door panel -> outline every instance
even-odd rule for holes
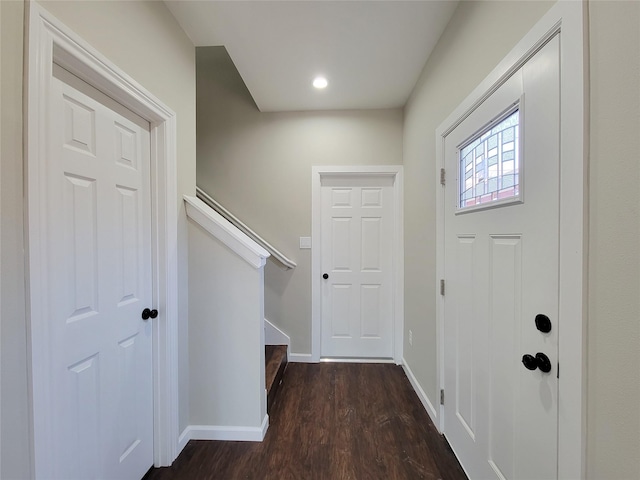
[[[322,267],[328,278],[322,280],[322,326],[321,353],[322,357],[357,358],[391,358],[393,354],[392,266],[393,180],[385,177],[363,176],[322,178],[321,196],[322,208]]]
[[[474,308],[474,284],[472,275],[475,244],[475,236],[458,236],[457,243],[457,277],[462,289],[467,292],[471,301],[459,304],[457,314],[457,334],[455,338],[456,346],[456,382],[455,411],[457,419],[471,438],[475,436],[476,425],[473,399],[475,382],[473,364],[473,342],[474,334],[473,330]]]
[[[332,285],[331,300],[332,298],[331,332],[331,338],[351,338],[350,319],[353,313],[352,308],[353,289],[351,285],[334,284]]]
[[[69,303],[67,309],[70,314],[67,321],[72,322],[84,319],[97,313],[98,309],[98,295],[97,291],[98,283],[97,273],[98,268],[96,207],[97,199],[97,188],[95,179],[79,177],[65,172],[64,177],[64,188],[62,206],[66,214],[63,230],[66,234],[65,243],[66,257],[70,263],[68,270],[68,283],[70,291],[67,297]]]
[[[51,347],[51,369],[54,379],[50,410],[55,411],[53,448],[56,465],[52,478],[141,478],[153,463],[153,414],[151,325],[140,318],[141,310],[152,305],[151,274],[149,124],[61,68],[54,65],[50,104],[50,129],[48,140],[50,163],[47,175],[47,195],[49,218],[49,276]]]
[[[331,250],[331,270],[336,271],[352,272],[351,263],[352,259],[351,252],[351,248],[352,242],[351,237],[353,228],[352,225],[352,218],[345,218],[340,217],[336,218],[331,218],[331,237],[332,241]]]
[[[447,284],[445,303],[445,398],[455,398],[444,405],[444,432],[465,469],[472,478],[521,479],[544,479],[557,477],[557,370],[559,198],[559,40],[556,36],[454,129],[445,139],[446,170],[456,181],[447,182],[445,193],[445,273]],[[515,152],[519,173],[521,198],[514,203],[497,205],[483,204],[466,210],[460,207],[459,185],[469,189],[483,201],[497,172],[506,172],[502,180],[506,186],[513,165],[504,152]],[[472,163],[460,163],[460,152],[479,135],[489,132],[480,139],[493,139],[495,126],[516,107],[522,127],[510,138],[507,131],[494,136],[506,146],[494,151],[495,143],[478,146]],[[553,367],[549,373],[527,370],[520,361],[525,353],[535,355],[539,352],[547,354]],[[534,319],[541,312],[553,319],[553,330],[546,335],[536,329]]]
[[[380,307],[383,300],[381,297],[382,289],[380,285],[361,285],[360,297],[361,301],[360,315],[361,319],[361,334],[363,338],[380,338],[382,333],[380,328],[381,324]]]
[[[514,384],[520,364],[516,361],[520,347],[521,276],[521,240],[519,236],[496,236],[490,237],[490,266],[489,287],[491,330],[491,344],[501,348],[491,348],[489,397],[491,414],[489,428],[490,441],[489,450],[489,462],[494,469],[507,479],[512,477],[506,473],[515,471],[514,459],[515,427],[512,420],[516,415],[514,392],[518,389]]]
[[[364,272],[382,272],[382,260],[380,257],[381,253],[382,218],[378,217],[371,218],[365,217],[361,219],[361,270]]]

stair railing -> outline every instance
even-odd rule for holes
[[[282,253],[265,240],[209,195],[199,187],[196,187],[196,196],[205,203],[212,208],[240,230],[265,249],[271,254],[272,258],[276,259],[285,269],[293,269],[298,265]]]

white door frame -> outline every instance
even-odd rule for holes
[[[176,255],[178,202],[176,176],[176,115],[171,110],[35,2],[29,2],[27,63],[26,168],[25,184],[27,191],[26,226],[28,312],[29,364],[32,440],[32,471],[35,478],[45,478],[50,474],[52,462],[50,445],[54,440],[51,419],[56,412],[50,412],[51,377],[49,373],[50,333],[47,324],[48,287],[47,282],[47,253],[46,182],[48,173],[46,145],[48,100],[51,90],[53,62],[57,63],[150,122],[151,154],[153,305],[160,313],[153,327],[154,466],[169,466],[178,454],[177,322],[178,318],[177,289],[178,285]]]
[[[585,303],[587,282],[587,188],[588,154],[586,146],[588,126],[587,49],[587,2],[559,1],[554,5],[487,77],[436,130],[436,179],[440,179],[440,168],[444,167],[444,138],[529,59],[550,38],[558,32],[561,36],[561,60],[560,187],[559,301],[559,315],[562,320],[558,335],[560,375],[558,386],[558,478],[584,478],[586,459],[586,334],[587,312]],[[444,276],[444,188],[438,188],[436,204],[437,212],[437,258],[436,273],[437,285]],[[444,387],[444,299],[436,292],[437,317],[438,385]],[[441,406],[434,421],[442,433],[445,420]]]
[[[323,176],[368,175],[390,176],[394,178],[393,186],[394,212],[395,221],[392,244],[393,280],[393,291],[392,295],[394,319],[393,334],[393,357],[396,364],[401,365],[403,356],[404,308],[404,248],[403,205],[403,167],[399,165],[390,166],[338,166],[312,167],[312,283],[312,343],[311,362],[319,362],[321,349],[322,297],[321,293],[322,285],[320,279],[322,274],[321,255],[321,180]]]

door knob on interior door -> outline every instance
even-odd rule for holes
[[[326,273],[323,274],[323,279],[325,279],[325,280],[329,278],[329,275]]]
[[[535,357],[529,354],[523,355],[522,360],[523,365],[529,370],[534,370],[538,367],[542,372],[547,373],[551,371],[551,363],[548,357],[544,353],[538,352]]]
[[[158,311],[155,309],[152,310],[146,307],[143,311],[141,316],[143,320],[148,320],[149,318],[154,319],[158,316]]]

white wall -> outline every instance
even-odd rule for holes
[[[311,250],[299,250],[299,237],[311,235],[311,165],[377,165],[402,163],[402,113],[401,109],[368,111],[260,113],[224,49],[220,47],[197,48],[197,142],[197,183],[255,231],[298,264],[294,270],[284,271],[270,260],[266,267],[266,317],[291,337],[291,351],[295,353],[311,353]]]
[[[591,83],[590,197],[589,261],[588,388],[587,407],[588,417],[587,470],[590,479],[640,479],[640,162],[640,2],[596,2],[589,4]]]
[[[46,2],[43,6],[100,52],[177,113],[178,127],[177,147],[178,155],[178,201],[181,208],[177,254],[179,264],[180,364],[180,425],[183,429],[188,423],[188,390],[187,321],[188,317],[187,278],[187,228],[182,199],[184,193],[195,194],[195,49],[162,2],[115,2],[107,1],[85,2]],[[23,29],[22,2],[1,1],[2,15],[2,176],[2,217],[2,290],[2,338],[1,361],[2,369],[2,428],[1,478],[27,478],[29,473],[26,330],[24,275],[23,234],[22,112],[22,69]]]
[[[193,221],[189,220],[189,279],[190,321],[189,353],[190,371],[190,424],[209,426],[260,427],[266,412],[264,369],[263,321],[264,317],[264,268],[256,269]]]
[[[535,2],[473,2],[460,3],[444,33],[430,57],[405,108],[404,133],[405,208],[405,335],[404,356],[408,364],[433,405],[437,405],[436,358],[436,289],[435,266],[436,255],[435,206],[437,181],[435,177],[435,129],[487,75],[549,8],[553,3]],[[413,347],[407,342],[409,328],[413,332]]]

